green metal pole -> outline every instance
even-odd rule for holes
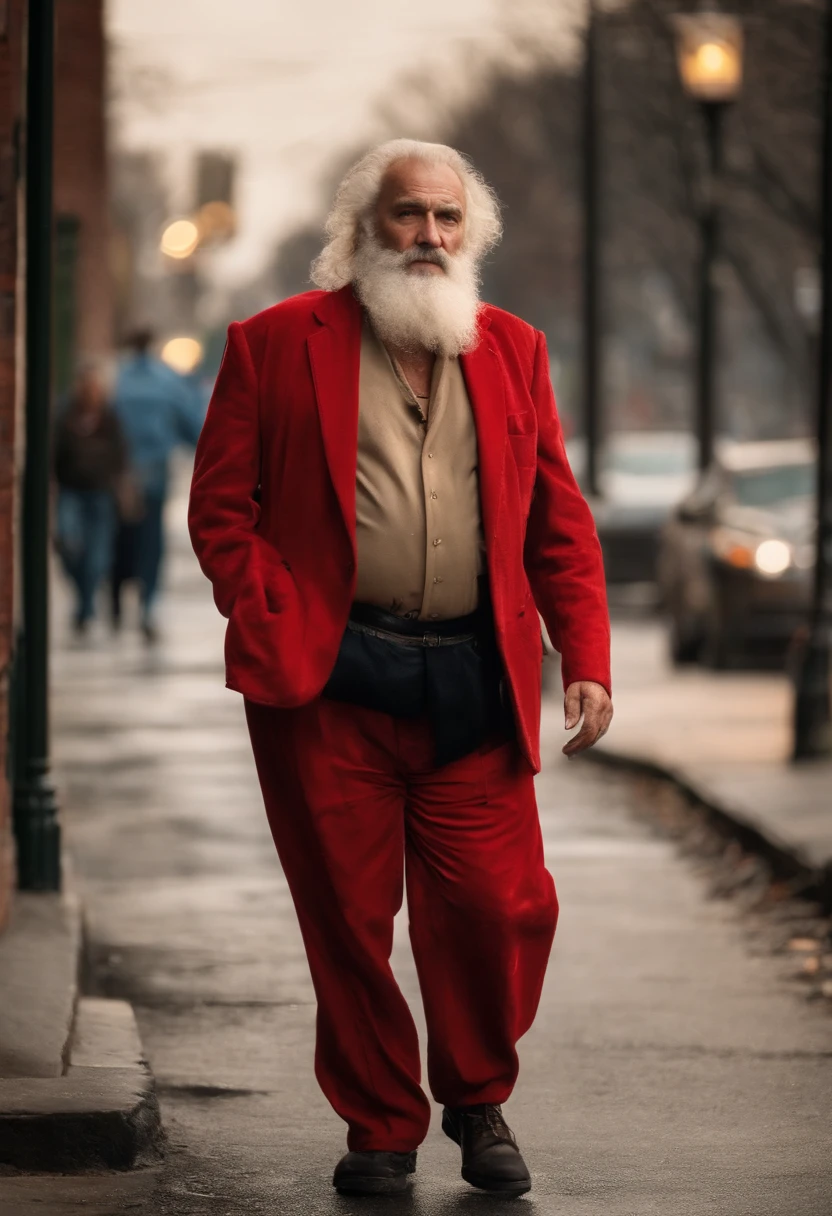
[[[80,225],[77,216],[57,214],[54,223],[54,252],[52,294],[53,298],[53,320],[52,385],[54,397],[59,400],[71,390],[77,359],[76,326],[76,287],[78,268]]]
[[[722,125],[723,107],[722,103],[706,102],[702,107],[705,121],[708,172],[700,224],[701,237],[698,291],[698,306],[697,409],[696,418],[699,470],[704,473],[712,462],[714,448],[717,359],[717,316],[718,294],[714,279],[719,247],[720,182],[722,163]]]
[[[816,419],[818,452],[817,519],[816,557],[811,611],[807,630],[797,653],[794,676],[795,681],[793,755],[794,760],[831,756],[832,752],[832,4],[830,0],[825,15],[821,173],[821,251],[820,259],[821,307]]]
[[[14,813],[19,886],[25,890],[56,891],[61,888],[60,837],[55,792],[50,779],[48,695],[48,582],[52,320],[52,170],[53,148],[54,0],[30,0],[28,26],[26,153],[26,321],[25,420],[26,454],[23,489],[21,555],[24,643],[20,657],[24,684],[20,744],[15,766]]]

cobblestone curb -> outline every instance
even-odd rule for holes
[[[69,1062],[63,1075],[47,1077],[16,1077],[0,1080],[0,1171],[71,1173],[99,1170],[126,1170],[153,1162],[160,1156],[163,1134],[153,1075],[143,1055],[132,1008],[123,1001],[81,998],[77,1005],[69,1051]]]
[[[745,852],[764,858],[774,876],[790,883],[793,889],[818,903],[826,914],[832,914],[832,862],[821,869],[810,864],[800,850],[768,832],[762,831],[746,814],[732,806],[728,800],[719,799],[681,771],[653,760],[620,752],[607,746],[587,752],[587,758],[596,764],[604,765],[668,784],[681,794],[689,804],[707,819],[710,825],[728,839],[735,840]]]

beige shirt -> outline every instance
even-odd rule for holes
[[[473,417],[459,359],[439,356],[435,361],[429,401],[420,402],[365,319],[360,360],[357,477],[357,583],[355,599],[396,614],[428,620],[448,619],[474,612],[478,601],[477,580],[483,569],[483,541],[479,497],[477,437]]]

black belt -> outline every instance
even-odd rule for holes
[[[481,625],[481,614],[477,612],[458,618],[428,623],[419,619],[399,617],[370,605],[354,603],[347,626],[350,631],[394,641],[404,645],[423,647],[443,647],[472,642],[477,638]]]
[[[347,627],[351,631],[371,636],[395,641],[400,644],[425,648],[434,647],[451,646],[461,643],[475,641],[476,633],[459,634],[446,637],[433,632],[427,632],[419,636],[411,636],[369,626],[362,623],[350,620]]]
[[[399,617],[368,604],[354,604],[333,671],[323,693],[325,697],[364,706],[396,717],[411,718],[427,714],[434,725],[437,767],[467,754],[497,730],[508,725],[500,694],[501,673],[488,601],[473,614],[440,622]]]
[[[478,635],[488,615],[481,610],[456,618],[427,622],[417,618],[398,616],[369,604],[353,603],[347,628],[376,633],[380,636],[389,635],[399,641],[425,646],[447,645],[462,641],[469,641]]]

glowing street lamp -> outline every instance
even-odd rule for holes
[[[230,204],[220,200],[213,200],[203,204],[196,213],[194,221],[199,233],[200,242],[221,243],[228,240],[235,234],[237,223],[235,211]]]
[[[179,260],[188,258],[194,253],[200,242],[200,230],[197,224],[193,220],[186,218],[171,221],[165,228],[160,239],[160,249],[162,253],[171,258]]]
[[[203,344],[197,339],[190,336],[181,335],[169,339],[161,349],[161,359],[174,370],[183,375],[187,375],[195,369],[202,360],[204,352]]]
[[[736,18],[712,12],[701,12],[693,15],[677,16],[674,20],[677,33],[677,58],[680,75],[686,91],[697,100],[708,103],[726,103],[736,99],[742,84],[743,60],[743,44],[742,27]]]
[[[699,103],[704,117],[708,160],[708,176],[700,213],[700,255],[698,285],[698,341],[696,415],[700,470],[704,472],[711,464],[714,444],[717,316],[717,294],[714,282],[714,268],[719,248],[719,182],[722,165],[722,119],[726,106],[737,99],[742,83],[743,63],[743,37],[740,22],[735,18],[721,13],[701,11],[675,17],[677,62],[681,80],[687,94]]]

